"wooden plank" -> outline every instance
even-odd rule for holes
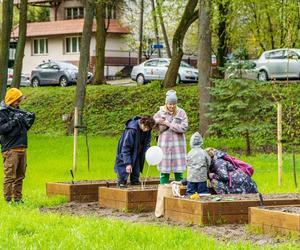
[[[128,207],[127,205],[128,211],[137,212],[150,212],[155,210],[156,205],[156,201],[153,202],[149,201],[145,201],[141,202],[132,202],[128,203]]]
[[[115,200],[119,201],[128,202],[128,192],[124,189],[115,188],[99,187],[99,199],[108,199]]]
[[[128,202],[144,202],[148,201],[155,202],[157,198],[157,189],[147,189],[143,190],[128,190]]]
[[[216,214],[214,215],[204,214],[202,218],[203,224],[209,225],[222,224],[230,224],[234,223],[243,224],[248,222],[248,214],[232,214],[228,215],[224,214]]]
[[[166,209],[165,209],[164,213],[164,217],[171,220],[179,222],[183,222],[189,224],[197,224],[202,225],[202,216],[193,214],[180,212],[172,210]]]
[[[202,215],[202,205],[200,202],[193,200],[179,198],[173,197],[165,197],[164,200],[164,205],[165,209],[166,209],[178,212],[193,214],[197,214]]]
[[[99,201],[99,205],[100,207],[113,208],[123,211],[121,210],[127,210],[128,208],[128,203],[121,201],[106,199],[102,199],[100,200]]]
[[[255,208],[250,208],[251,217],[250,218],[250,224],[254,224],[267,225],[280,228],[285,228],[289,230],[299,231],[300,233],[300,215],[296,214],[289,213],[267,209]]]
[[[46,192],[52,195],[52,194],[56,194],[55,193],[59,195],[69,195],[70,193],[70,185],[65,184],[63,185],[57,185],[54,183],[46,183]]]

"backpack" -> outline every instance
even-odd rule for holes
[[[252,176],[254,172],[254,168],[250,165],[234,157],[227,154],[225,154],[222,158],[227,161],[231,163],[235,168],[240,170],[245,173],[249,176],[251,177]]]

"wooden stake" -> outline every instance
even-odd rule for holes
[[[277,105],[277,139],[278,157],[278,185],[281,186],[282,186],[282,162],[283,164],[282,155],[282,104],[278,102]]]
[[[73,154],[73,172],[75,172],[77,168],[76,163],[77,165],[77,152],[78,136],[78,109],[79,108],[75,107],[74,116],[74,137]]]

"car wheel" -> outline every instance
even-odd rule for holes
[[[40,81],[38,77],[34,77],[31,81],[32,88],[33,87],[39,87],[40,85]]]
[[[258,76],[258,80],[261,81],[267,81],[268,79],[268,75],[266,71],[265,70],[261,70],[260,72],[259,70]]]
[[[68,81],[67,77],[63,76],[62,76],[59,81],[59,85],[62,87],[67,87],[68,85]]]
[[[179,84],[181,82],[181,78],[179,74],[178,73],[176,80],[176,84]]]
[[[139,74],[136,79],[138,85],[139,84],[141,85],[145,83],[145,79],[143,75],[144,74]]]

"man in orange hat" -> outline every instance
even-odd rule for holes
[[[5,101],[2,101],[0,105],[0,143],[2,147],[2,152],[4,164],[4,197],[7,202],[11,202],[13,197],[15,203],[19,203],[22,202],[22,189],[23,179],[25,178],[26,164],[27,132],[33,124],[35,117],[34,113],[26,112],[20,109],[19,108],[19,104],[24,98],[22,92],[16,88],[11,88],[6,92]]]

